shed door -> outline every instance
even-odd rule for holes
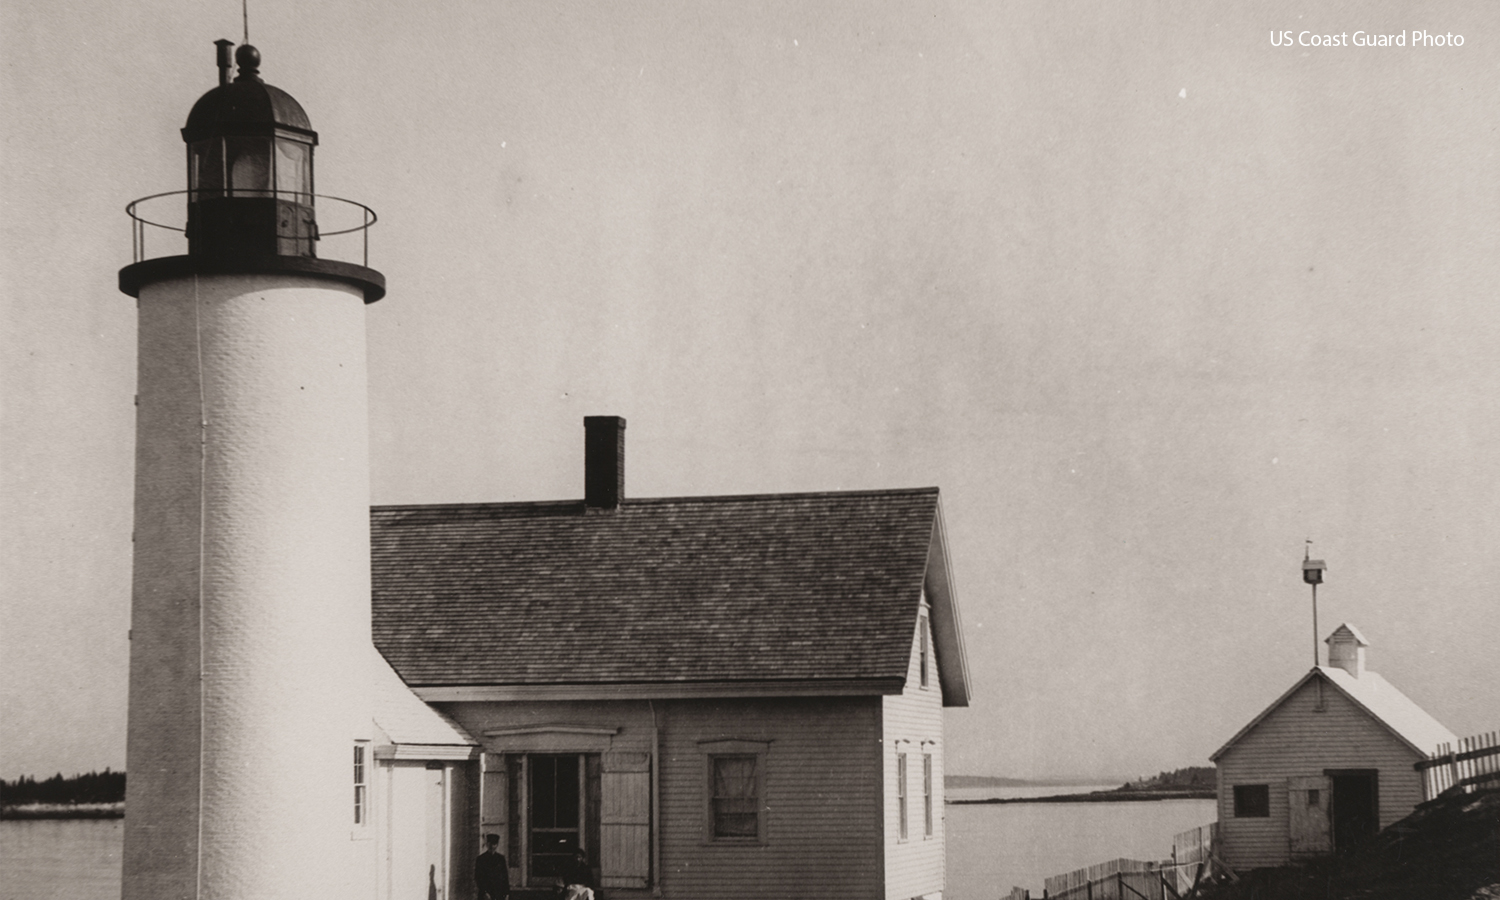
[[[1332,848],[1329,809],[1332,779],[1325,775],[1314,775],[1288,778],[1288,790],[1290,852],[1294,857],[1328,853]]]

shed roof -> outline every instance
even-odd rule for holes
[[[922,592],[927,589],[945,704],[967,705],[967,676],[935,488],[901,490],[625,500],[613,511],[587,510],[579,501],[377,507],[372,510],[373,630],[376,645],[407,684],[418,690],[445,686],[712,685],[717,695],[733,695],[736,685],[842,685],[845,693],[895,693],[904,683]]]
[[[1214,762],[1251,731],[1312,679],[1320,677],[1337,689],[1414,751],[1424,756],[1432,753],[1440,743],[1457,743],[1457,736],[1378,674],[1367,670],[1358,679],[1340,667],[1316,666],[1280,697],[1254,718],[1211,756]]]

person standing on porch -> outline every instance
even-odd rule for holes
[[[491,833],[485,836],[486,848],[476,859],[474,874],[475,882],[478,889],[478,900],[506,900],[510,890],[508,866],[505,856],[498,851],[499,835]]]

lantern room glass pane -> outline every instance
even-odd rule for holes
[[[279,196],[293,195],[288,198],[305,205],[312,205],[311,145],[283,138],[275,140],[275,186]]]
[[[225,139],[226,153],[226,166],[229,176],[229,186],[234,196],[267,196],[271,191],[270,139],[257,137],[229,137]]]
[[[223,196],[224,176],[222,153],[222,138],[213,138],[193,143],[189,148],[189,175],[190,201],[195,201],[206,197]]]

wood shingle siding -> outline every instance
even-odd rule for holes
[[[1330,684],[1321,684],[1323,710],[1318,711],[1319,684],[1315,678],[1300,687],[1217,757],[1219,833],[1225,863],[1237,868],[1283,865],[1289,858],[1289,831],[1288,778],[1321,774],[1330,769],[1378,769],[1379,825],[1383,828],[1409,814],[1422,799],[1420,777],[1412,767],[1421,756]],[[1269,784],[1269,817],[1235,818],[1234,785]]]

